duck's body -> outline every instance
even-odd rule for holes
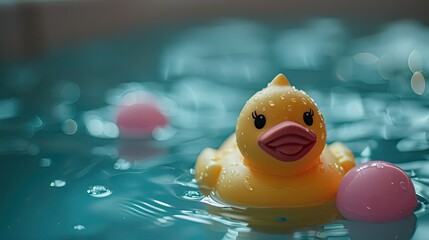
[[[219,150],[208,148],[203,151],[198,158],[195,168],[196,172],[195,176],[203,193],[210,194],[222,201],[234,205],[250,207],[303,207],[321,204],[334,198],[341,180],[345,173],[355,165],[353,155],[342,143],[335,143],[330,146],[326,145],[326,134],[324,120],[315,103],[305,92],[296,90],[283,75],[278,75],[266,88],[256,94],[247,102],[239,116],[237,123],[236,133],[226,140]]]
[[[197,181],[205,188],[204,192],[213,194],[213,197],[230,204],[241,206],[264,207],[304,207],[321,204],[334,198],[341,180],[353,161],[353,157],[350,152],[344,145],[337,143],[330,146],[326,145],[322,153],[315,166],[304,173],[296,176],[281,176],[269,175],[251,170],[244,162],[241,153],[237,147],[235,134],[226,140],[219,150],[208,148],[203,151],[198,158],[195,168]]]

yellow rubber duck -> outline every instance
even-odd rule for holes
[[[278,74],[267,87],[258,92],[246,102],[238,118],[235,133],[226,140],[218,150],[207,148],[200,153],[195,166],[195,177],[202,192],[222,202],[237,206],[254,207],[306,207],[322,204],[334,198],[341,180],[347,171],[355,165],[354,158],[350,150],[341,143],[326,145],[326,132],[324,119],[313,100],[303,91],[296,90],[284,75]]]

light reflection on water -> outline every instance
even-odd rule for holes
[[[0,235],[12,238],[54,239],[97,238],[116,239],[169,238],[173,235],[180,239],[200,238],[209,239],[281,239],[285,237],[304,239],[366,239],[370,236],[377,239],[421,239],[426,236],[429,223],[426,209],[429,203],[429,123],[428,92],[425,88],[425,74],[429,71],[427,38],[429,29],[412,22],[397,23],[370,37],[351,39],[349,29],[338,20],[314,20],[303,27],[278,31],[263,25],[240,21],[224,21],[205,27],[192,28],[172,37],[173,41],[166,46],[159,46],[162,53],[158,63],[161,77],[138,82],[133,78],[126,84],[97,85],[95,90],[83,81],[59,81],[41,98],[10,97],[0,100],[0,158],[2,162],[1,175],[6,194],[1,200]],[[217,148],[234,129],[237,115],[247,98],[266,84],[278,71],[283,71],[291,82],[314,98],[326,119],[328,131],[328,142],[343,141],[350,147],[360,162],[382,159],[399,164],[413,179],[420,203],[414,215],[399,222],[384,224],[368,224],[341,220],[334,214],[330,221],[310,224],[313,219],[298,224],[276,210],[272,215],[248,209],[231,208],[204,196],[200,193],[193,177],[192,167],[199,152],[208,146]],[[170,127],[153,130],[152,135],[135,140],[121,139],[114,115],[122,101],[149,100],[157,102],[170,121]],[[28,83],[21,91],[28,91],[40,82],[38,72],[26,66],[21,70],[28,75],[16,74],[17,68],[13,68],[4,81],[13,81],[15,76]],[[102,104],[92,105],[89,96],[97,91]],[[18,87],[11,83],[11,92]]]

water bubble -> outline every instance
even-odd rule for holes
[[[287,106],[288,111],[292,111],[292,106],[290,105]]]
[[[77,225],[73,227],[75,228],[73,229],[80,231],[85,229],[85,226],[81,225]]]
[[[408,60],[408,64],[411,71],[414,72],[421,71],[423,67],[423,61],[421,56],[419,52],[415,50],[414,51],[410,53]]]
[[[94,186],[90,186],[87,191],[88,194],[90,194],[90,196],[97,198],[103,198],[111,195],[112,193],[112,191],[104,186],[100,185],[96,185]]]
[[[78,126],[76,122],[74,120],[70,119],[66,119],[63,123],[62,126],[62,130],[65,134],[70,135],[72,135],[76,133],[78,128]]]
[[[43,167],[47,167],[51,166],[52,162],[53,161],[49,158],[41,158],[40,161],[40,166]]]
[[[52,187],[58,187],[56,188],[64,187],[66,184],[66,182],[62,180],[55,180],[51,182],[50,185]]]
[[[19,102],[17,99],[8,99],[4,100],[0,100],[0,110],[1,108],[0,115],[0,119],[7,119],[12,118],[18,115],[20,107]]]
[[[384,54],[379,60],[378,65],[378,72],[381,77],[386,80],[392,79],[395,75],[395,71],[397,68],[397,64],[395,60],[394,61],[395,58],[388,54]]]
[[[274,107],[275,105],[275,103],[271,100],[268,102],[271,107]]]
[[[245,180],[243,183],[244,186],[247,190],[252,191],[253,191],[253,187],[248,180]]]
[[[378,62],[379,60],[379,58],[375,55],[371,53],[365,52],[361,52],[363,53],[359,53],[353,56],[353,59],[358,63],[364,65],[374,64]]]
[[[39,154],[40,149],[39,148],[37,145],[33,144],[29,144],[27,147],[27,151],[29,155],[35,156],[35,155]]]
[[[184,199],[191,200],[197,200],[202,198],[204,196],[198,191],[186,191],[185,193],[184,191],[183,197]]]
[[[415,72],[412,76],[411,81],[411,85],[412,89],[416,94],[421,95],[425,92],[425,79],[422,73],[420,72]]]
[[[130,168],[131,167],[131,163],[129,161],[122,159],[118,159],[115,163],[113,167],[115,168],[113,169],[122,170],[126,170]]]
[[[37,130],[42,128],[44,125],[45,124],[42,119],[38,116],[37,116],[31,120],[31,125],[32,123],[33,128]]]

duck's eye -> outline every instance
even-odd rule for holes
[[[257,114],[256,111],[252,113],[252,117],[254,118],[254,124],[257,129],[261,129],[265,126],[266,122],[266,120],[265,116],[261,114]]]
[[[309,109],[311,110],[309,112],[305,112],[303,115],[303,119],[306,125],[311,126],[313,123],[313,117],[314,113],[313,110]]]

